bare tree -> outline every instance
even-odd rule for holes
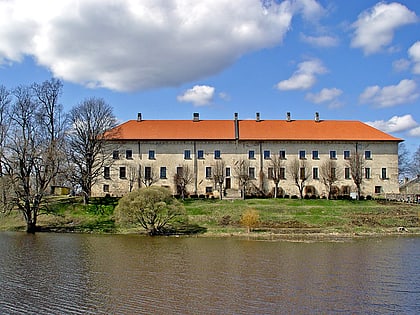
[[[182,166],[177,168],[177,172],[174,176],[174,182],[177,190],[177,194],[179,194],[180,195],[183,200],[187,194],[187,186],[192,183],[194,179],[194,175],[192,171],[190,169],[188,165],[184,165]]]
[[[307,160],[294,158],[290,160],[289,168],[289,172],[292,179],[295,184],[299,190],[300,198],[303,199],[303,191],[306,185],[306,183],[310,178],[311,177],[310,170]]]
[[[359,201],[362,191],[363,175],[363,171],[365,167],[365,160],[363,154],[357,150],[356,150],[351,153],[351,154],[348,160],[347,161],[347,165],[350,169],[350,172],[357,191],[357,198]]]
[[[144,171],[142,174],[140,171],[140,178],[142,183],[147,187],[148,187],[155,183],[159,180],[159,174],[156,168],[152,166],[145,166]]]
[[[137,167],[133,166],[129,166],[127,171],[127,175],[129,186],[129,192],[131,192],[133,190],[135,182],[138,180],[139,171]]]
[[[326,160],[321,164],[320,169],[320,176],[322,181],[326,187],[328,192],[328,199],[331,199],[332,195],[332,190],[333,186],[339,179],[340,169],[339,171],[337,167],[337,163],[335,160],[329,159],[330,160]]]
[[[417,177],[419,174],[420,176],[420,145],[414,153],[411,161],[410,172],[412,176],[413,177]]]
[[[4,174],[4,169],[3,165],[4,161],[3,156],[5,152],[6,139],[10,126],[10,115],[9,117],[10,105],[12,100],[11,93],[5,86],[1,85],[0,88],[0,176],[1,180],[0,184],[1,196],[1,203],[3,211],[10,210],[10,204],[7,203],[7,198],[10,194],[10,178]]]
[[[410,154],[405,144],[406,143],[399,143],[398,148],[398,166],[399,178],[401,181],[412,176],[411,171],[410,169],[412,164],[410,162]]]
[[[225,162],[222,160],[217,160],[215,164],[213,166],[213,179],[215,186],[218,186],[219,188],[219,193],[220,197],[219,197],[222,201],[223,197],[223,188],[225,177]]]
[[[278,156],[273,156],[271,159],[270,165],[268,171],[268,178],[272,180],[275,186],[274,193],[274,198],[278,198],[278,188],[280,181],[280,180],[285,179],[285,164],[283,159],[282,159]]]
[[[250,173],[250,166],[249,161],[243,159],[239,159],[241,160],[237,161],[234,168],[236,177],[238,178],[239,184],[241,191],[242,198],[245,199],[246,194],[249,183],[255,178],[251,178]]]
[[[71,129],[68,135],[68,142],[71,149],[68,154],[70,161],[75,167],[75,171],[73,180],[79,184],[84,197],[84,202],[88,204],[91,194],[92,187],[101,174],[104,166],[112,164],[110,158],[115,147],[111,145],[106,145],[106,140],[112,140],[118,133],[117,129],[113,129],[117,123],[111,107],[102,98],[88,98],[75,107],[70,111],[69,118],[71,125]]]

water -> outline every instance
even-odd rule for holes
[[[242,240],[238,239],[178,238],[153,238],[138,236],[51,234],[0,233],[0,314],[315,314],[395,314],[420,314],[420,238],[402,237],[358,240],[340,243],[329,242],[299,243]]]

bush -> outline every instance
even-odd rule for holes
[[[249,209],[243,214],[240,221],[242,225],[246,227],[248,234],[254,228],[258,226],[259,222],[259,215],[257,211],[253,209]]]

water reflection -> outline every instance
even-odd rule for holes
[[[271,314],[297,313],[302,314],[325,313],[416,313],[420,308],[418,263],[420,256],[420,238],[395,238],[373,239],[341,243],[299,243],[197,238],[153,238],[130,235],[126,236],[49,234],[30,235],[15,233],[0,233],[0,275],[2,282],[0,293],[0,313],[87,314]]]

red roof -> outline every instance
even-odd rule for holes
[[[310,140],[365,141],[401,141],[403,140],[392,136],[361,122],[357,121],[321,120],[317,122],[313,120],[294,120],[290,121],[282,120],[238,120],[239,140],[274,140],[283,141],[287,140],[294,141]],[[119,134],[114,138],[117,140],[235,140],[235,120],[202,120],[198,121],[188,120],[130,120],[114,128]]]

